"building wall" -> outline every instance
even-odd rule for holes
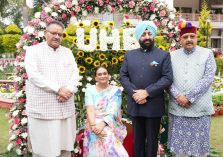
[[[174,7],[180,7],[178,8],[185,7],[192,8],[192,12],[195,13],[193,12],[199,11],[199,0],[174,0]]]

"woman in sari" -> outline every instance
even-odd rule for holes
[[[84,142],[83,147],[83,156],[86,157],[128,157],[128,154],[122,144],[123,141],[127,133],[125,126],[121,122],[121,111],[120,109],[122,100],[121,97],[121,91],[118,87],[108,84],[109,76],[107,69],[102,66],[96,68],[95,76],[96,84],[88,87],[85,92],[85,104],[87,111],[87,118],[86,125]]]

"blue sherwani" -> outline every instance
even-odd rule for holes
[[[145,157],[144,152],[139,152],[143,147],[145,139],[147,138],[147,140],[154,148],[147,148],[149,149],[146,156],[154,157],[156,153],[157,149],[156,148],[158,140],[157,136],[159,132],[160,120],[165,111],[164,100],[164,90],[168,88],[172,83],[173,76],[172,75],[172,70],[170,56],[168,52],[155,48],[150,51],[142,50],[144,49],[141,48],[129,51],[125,55],[124,61],[120,70],[120,81],[122,85],[128,94],[127,111],[133,118],[134,138],[135,145],[134,146],[135,156],[140,157]],[[132,92],[137,89],[146,89],[149,94],[149,97],[147,97],[147,103],[141,105],[136,103],[132,96],[134,92]],[[149,134],[155,137],[148,137]],[[152,140],[153,145],[150,143]]]

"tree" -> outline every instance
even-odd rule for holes
[[[1,16],[2,14],[3,13],[5,8],[8,4],[8,0],[1,0],[0,13]]]
[[[201,7],[201,11],[199,19],[199,29],[197,33],[198,35],[198,45],[202,47],[209,47],[211,46],[211,42],[210,38],[212,30],[212,26],[211,22],[210,11],[208,8],[207,1],[205,0],[203,0]]]

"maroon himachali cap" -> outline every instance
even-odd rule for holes
[[[178,29],[180,29],[180,36],[181,36],[187,33],[192,33],[196,34],[197,28],[198,27],[193,26],[191,22],[181,21],[178,25]]]

